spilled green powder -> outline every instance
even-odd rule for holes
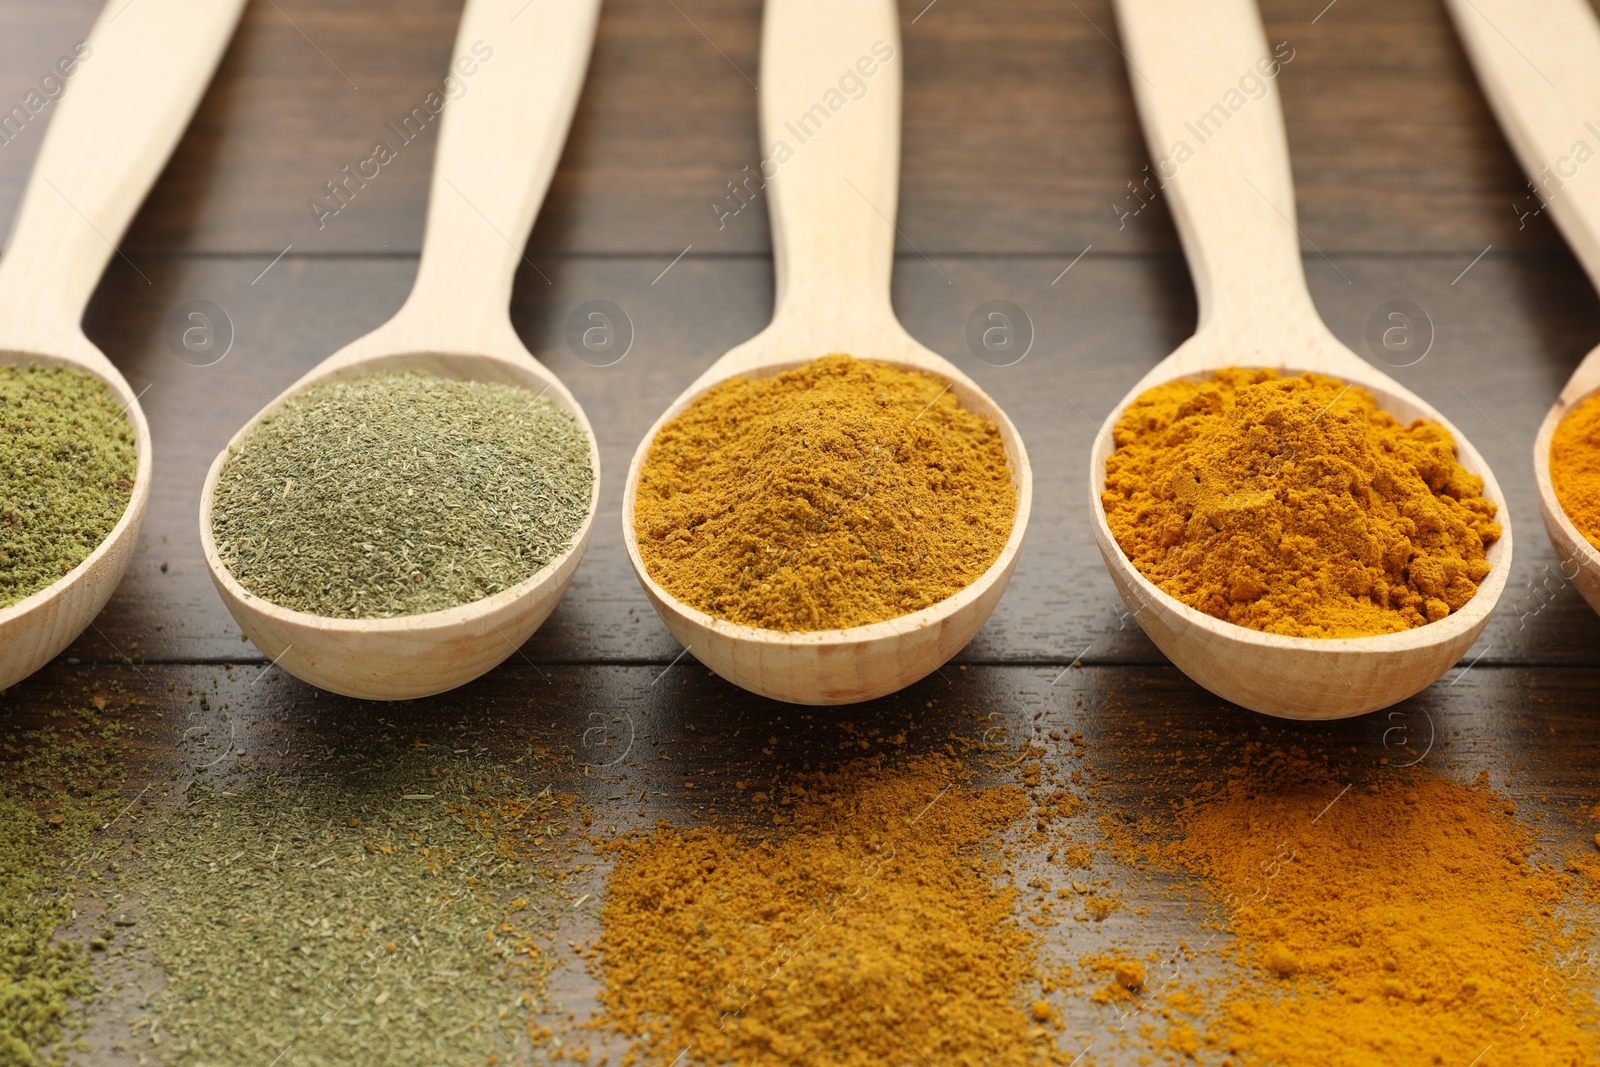
[[[516,782],[492,769],[420,750],[388,764],[335,773],[295,772],[267,775],[223,789],[197,784],[165,825],[140,877],[150,887],[136,937],[163,972],[163,985],[146,1018],[170,1066],[290,1063],[299,1067],[383,1067],[522,1062],[531,1011],[538,1009],[548,958],[533,945],[527,925],[550,913],[547,882],[508,854],[461,809],[497,798],[531,815],[523,825],[536,831],[539,805],[518,798]]]
[[[58,933],[71,919],[76,898],[85,891],[91,836],[119,805],[122,774],[118,724],[94,711],[60,713],[45,729],[21,732],[7,730],[0,724],[0,808],[0,1066],[21,1067],[62,1062],[59,1055],[45,1055],[41,1050],[59,1041],[73,1004],[95,992],[86,955],[78,944],[58,938]]]
[[[109,386],[90,374],[69,368],[0,363],[0,609],[9,606],[51,585],[77,566],[100,545],[122,516],[131,497],[137,466],[134,430]]]
[[[293,399],[246,437],[220,474],[213,499],[212,530],[223,563],[246,590],[283,607],[338,618],[383,618],[442,610],[491,596],[526,580],[571,546],[587,515],[595,476],[585,432],[570,413],[549,399],[515,385],[448,379],[416,373],[381,373],[324,383]]]

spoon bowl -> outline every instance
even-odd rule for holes
[[[1586,0],[1544,0],[1531,6],[1509,0],[1445,0],[1492,110],[1525,171],[1538,182],[1556,184],[1544,184],[1550,213],[1594,285],[1600,290],[1600,168],[1572,165],[1576,142],[1594,137],[1596,115],[1600,115],[1600,25]],[[1550,451],[1556,427],[1567,414],[1600,389],[1600,350],[1597,346],[1579,363],[1540,427],[1533,457],[1542,516],[1558,558],[1561,577],[1572,582],[1592,608],[1600,613],[1600,553],[1574,525],[1557,498],[1550,475]]]
[[[714,673],[756,694],[796,704],[833,705],[869,700],[897,691],[940,668],[975,636],[999,602],[1017,560],[1031,509],[1032,476],[1022,438],[993,399],[948,361],[912,339],[894,316],[889,293],[898,184],[901,75],[898,21],[893,0],[767,0],[763,19],[760,112],[763,141],[773,150],[762,170],[769,198],[778,289],[773,323],[759,335],[722,356],[669,407],[641,442],[630,464],[621,521],[630,561],[647,596],[674,637]],[[733,377],[765,378],[835,352],[942,377],[965,408],[990,418],[1000,430],[1017,502],[1011,532],[997,559],[968,588],[921,611],[866,625],[830,630],[792,632],[741,625],[701,612],[672,596],[650,575],[637,546],[635,503],[642,465],[659,430],[712,387]],[[842,73],[866,88],[797,146],[790,118],[827,110],[817,102]]]
[[[382,372],[419,372],[442,378],[513,384],[552,399],[577,419],[588,441],[591,469],[599,471],[599,457],[593,431],[582,409],[565,387],[532,359],[480,354],[403,351],[358,355],[336,365],[331,360],[290,387],[242,428],[213,462],[206,479],[200,510],[201,542],[216,588],[243,632],[281,668],[321,689],[365,699],[412,699],[453,689],[487,672],[516,651],[552,613],[580,563],[591,534],[598,503],[599,478],[593,481],[586,518],[569,547],[525,580],[492,596],[443,610],[388,618],[333,618],[283,607],[247,591],[220,560],[212,530],[211,516],[216,482],[228,459],[254,429],[294,397],[323,382]]]
[[[1290,57],[1268,46],[1253,0],[1185,4],[1162,0],[1117,0],[1118,17],[1145,135],[1173,209],[1200,301],[1197,334],[1145,375],[1109,415],[1092,449],[1089,484],[1097,544],[1121,596],[1147,634],[1175,665],[1206,689],[1251,710],[1287,718],[1328,719],[1358,715],[1392,705],[1431,685],[1462,656],[1482,632],[1505,585],[1512,557],[1512,530],[1504,496],[1487,464],[1465,436],[1425,401],[1348,350],[1323,324],[1309,296],[1301,262],[1287,147],[1274,78]],[[1503,535],[1486,552],[1490,570],[1466,605],[1443,619],[1401,632],[1355,638],[1319,639],[1280,636],[1229,623],[1185,605],[1145,578],[1129,560],[1110,530],[1101,500],[1113,428],[1128,405],[1149,389],[1175,379],[1202,377],[1229,366],[1325,374],[1368,390],[1380,406],[1403,422],[1424,417],[1451,432],[1462,467],[1484,479],[1483,495],[1496,504]],[[1194,116],[1210,117],[1197,133]]]
[[[392,320],[323,361],[273,400],[231,439],[209,468],[198,520],[205,559],[219,594],[246,636],[276,665],[306,682],[343,695],[376,700],[414,699],[442,692],[477,678],[515,653],[552,612],[576,571],[592,531],[599,495],[599,454],[592,427],[574,396],[525,347],[510,324],[508,309],[516,267],[561,152],[581,88],[598,16],[599,0],[534,0],[509,22],[485,0],[469,0],[457,35],[455,72],[471,61],[471,89],[444,105],[423,252],[412,294]],[[585,519],[568,548],[521,583],[488,597],[439,611],[388,618],[335,618],[285,608],[246,591],[219,557],[211,526],[215,485],[230,456],[261,421],[316,384],[384,371],[416,371],[443,378],[507,383],[547,396],[575,417],[584,432],[594,478]]]
[[[1181,602],[1144,576],[1131,562],[1110,531],[1101,497],[1114,426],[1128,406],[1145,391],[1172,379],[1209,377],[1209,371],[1153,372],[1117,405],[1098,434],[1091,457],[1090,506],[1098,545],[1120,595],[1145,632],[1171,661],[1205,689],[1243,707],[1283,717],[1307,719],[1341,718],[1387,707],[1429,686],[1459,660],[1480,636],[1506,583],[1512,553],[1506,501],[1486,462],[1459,430],[1431,406],[1368,365],[1329,336],[1324,358],[1293,358],[1271,367],[1285,377],[1309,371],[1332,375],[1370,391],[1380,407],[1404,423],[1421,418],[1440,424],[1452,434],[1461,466],[1484,480],[1483,496],[1496,504],[1504,533],[1485,553],[1491,568],[1466,606],[1438,621],[1400,632],[1357,638],[1299,638],[1267,633],[1221,620]],[[1169,359],[1177,366],[1207,365],[1213,370],[1233,365],[1222,351],[1207,359],[1198,351],[1198,337]]]
[[[68,86],[47,129],[0,268],[0,363],[62,366],[90,374],[108,386],[135,432],[136,468],[129,502],[109,533],[87,557],[54,583],[0,610],[0,691],[23,679],[53,659],[91,625],[120,582],[135,549],[151,489],[153,466],[150,430],[137,395],[123,376],[80,329],[84,310],[114,250],[194,112],[232,34],[244,0],[152,0],[134,7],[112,0],[72,62],[64,60],[59,71]]]
[[[712,616],[678,600],[650,576],[638,547],[634,508],[642,465],[657,432],[713,386],[739,373],[751,378],[769,377],[809,362],[815,355],[760,354],[764,335],[728,356],[749,368],[702,377],[661,416],[636,451],[627,476],[622,519],[629,558],[650,602],[674,637],[711,671],[752,692],[777,700],[812,705],[836,705],[872,699],[900,690],[939,668],[971,641],[999,603],[1017,561],[1031,507],[1031,472],[1019,434],[999,406],[964,375],[905,335],[900,338],[901,350],[896,354],[888,341],[873,350],[873,360],[906,369],[935,373],[948,380],[962,407],[991,419],[1000,430],[1018,504],[1010,536],[999,555],[978,579],[958,593],[922,610],[877,623],[839,629],[793,632],[747,626]]]

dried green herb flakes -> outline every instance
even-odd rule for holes
[[[100,545],[122,516],[131,497],[137,466],[134,430],[109,386],[90,374],[70,368],[0,363],[0,609],[50,586],[77,566]]]
[[[162,842],[142,876],[154,889],[140,928],[164,974],[164,990],[151,1004],[151,1025],[168,1064],[195,1065],[279,1063],[281,1067],[377,1067],[506,1062],[526,1057],[528,1020],[546,964],[517,920],[517,908],[547,895],[534,876],[451,809],[478,784],[501,790],[507,780],[485,768],[407,758],[394,765],[347,774],[292,773],[268,776],[230,791],[198,786],[161,831]]]
[[[212,530],[224,565],[247,590],[282,606],[333,618],[384,618],[446,609],[496,594],[529,578],[572,544],[587,515],[595,475],[586,436],[573,416],[549,399],[514,385],[448,379],[416,373],[380,373],[321,384],[292,400],[248,436],[220,473],[214,496]]]

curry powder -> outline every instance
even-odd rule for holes
[[[971,784],[956,759],[928,753],[895,765],[871,757],[790,779],[777,797],[754,793],[750,805],[774,824],[741,831],[713,826],[683,828],[667,824],[609,845],[616,859],[602,910],[598,965],[606,1014],[595,1024],[631,1039],[621,1064],[669,1064],[687,1048],[692,1063],[762,1067],[825,1063],[845,1067],[921,1062],[1012,1067],[1069,1061],[1058,1048],[1059,1026],[1040,994],[1034,937],[1018,923],[1018,890],[1002,881],[1006,864],[997,847],[1006,832],[1029,819],[1031,803],[1020,786]]]
[[[841,355],[831,355],[766,379],[737,377],[715,386],[659,431],[645,457],[635,501],[635,534],[648,574],[671,594],[697,610],[745,625],[789,631],[811,631],[871,624],[927,608],[965,589],[995,562],[1011,534],[1017,500],[999,430],[990,419],[961,407],[947,382],[932,375]]]
[[[1225,621],[1270,633],[1313,638],[1346,638],[1396,632],[1442,619],[1467,604],[1490,569],[1485,551],[1501,534],[1494,504],[1482,496],[1483,480],[1462,468],[1448,430],[1424,419],[1403,425],[1361,388],[1315,373],[1282,378],[1274,370],[1229,368],[1208,379],[1172,381],[1141,394],[1118,419],[1101,498],[1109,525],[1119,545],[1142,574],[1181,602]]]
[[[1555,858],[1540,857],[1534,836],[1482,776],[1472,786],[1426,771],[1350,788],[1303,754],[1268,749],[1232,771],[1222,789],[1180,811],[1181,839],[1168,847],[1168,856],[1206,876],[1225,899],[1239,981],[1215,980],[1206,1042],[1240,1065],[1318,1064],[1328,1067],[1375,1067],[1392,1064],[1516,1064],[1520,1067],[1575,1067],[1600,1061],[1593,990],[1593,894]]]
[[[1566,515],[1591,545],[1600,550],[1600,394],[1594,394],[1580,403],[1559,422],[1552,437],[1550,457],[1550,471],[1553,488]]]

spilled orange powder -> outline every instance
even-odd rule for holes
[[[1482,780],[1471,787],[1427,773],[1350,788],[1305,759],[1277,753],[1233,771],[1220,795],[1193,804],[1180,817],[1184,835],[1166,855],[1213,879],[1227,906],[1232,958],[1244,975],[1212,1015],[1208,1039],[1239,1065],[1319,1064],[1329,1067],[1425,1064],[1534,1067],[1600,1063],[1595,1027],[1593,930],[1564,918],[1588,887],[1533,855],[1533,836]]]

